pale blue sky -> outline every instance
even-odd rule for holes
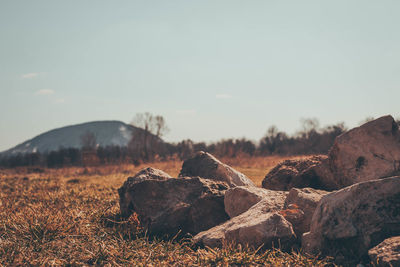
[[[114,119],[130,122],[135,113],[148,111],[165,117],[171,130],[165,139],[172,142],[187,138],[198,141],[243,136],[257,140],[263,136],[270,125],[275,125],[280,129],[292,133],[299,129],[301,118],[317,117],[322,126],[343,121],[349,126],[355,126],[369,115],[375,117],[387,114],[400,118],[400,1],[337,0],[333,1],[268,1],[204,1],[87,1],[36,1],[1,0],[0,8],[0,152],[52,128],[89,121]]]

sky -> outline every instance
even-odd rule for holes
[[[322,126],[344,122],[349,127],[356,126],[367,117],[378,117],[388,114],[400,119],[400,0],[383,0],[287,1],[269,0],[255,1],[184,0],[158,1],[111,1],[3,0],[0,4],[0,151],[10,148],[48,130],[68,125],[98,120],[119,120],[130,123],[136,113],[149,112],[164,116],[171,131],[163,138],[172,142],[190,138],[195,141],[214,141],[224,138],[248,138],[258,141],[272,124],[289,133],[299,131],[301,118],[317,118]]]

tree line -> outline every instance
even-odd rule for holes
[[[59,150],[45,153],[37,153],[19,154],[9,157],[0,159],[0,166],[13,168],[19,166],[36,166],[53,168],[69,166],[81,166],[119,164],[125,163],[139,165],[140,163],[175,159],[184,160],[191,156],[198,151],[205,151],[221,157],[261,156],[276,155],[292,155],[327,154],[337,136],[347,130],[343,122],[321,128],[317,119],[301,119],[301,130],[291,135],[279,130],[276,126],[269,127],[265,135],[257,142],[245,138],[237,139],[224,139],[213,143],[195,142],[189,139],[176,143],[164,143],[161,138],[169,130],[163,116],[154,116],[149,113],[137,114],[131,124],[142,129],[134,134],[127,146],[112,146],[100,147],[96,146],[96,138],[93,133],[88,132],[81,136],[81,148],[60,148]]]

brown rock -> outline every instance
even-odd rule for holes
[[[356,184],[326,195],[322,197],[313,215],[309,232],[303,235],[302,244],[304,251],[311,253],[319,253],[335,256],[340,255],[349,258],[357,259],[367,255],[368,249],[391,236],[400,235],[400,176],[377,180],[373,180]]]
[[[225,182],[231,187],[238,186],[254,186],[254,184],[248,177],[216,159],[215,157],[208,153],[202,151],[197,153],[194,157],[189,159],[184,162],[181,170],[179,176],[182,177],[188,176],[193,177],[197,176],[208,179]]]
[[[294,187],[298,188],[311,187],[316,188],[320,188],[324,186],[320,184],[319,179],[314,174],[309,172],[310,169],[315,166],[320,164],[327,156],[315,156],[303,159],[295,160],[286,160],[280,163],[269,172],[264,179],[261,187],[274,190],[282,190],[287,191]]]
[[[173,177],[161,170],[150,167],[140,170],[137,174],[136,174],[132,177],[128,177],[127,181],[132,182],[140,182],[146,180],[152,179],[153,180],[166,180]]]
[[[291,223],[294,231],[299,241],[301,237],[304,232],[300,231],[299,226],[300,225],[302,225],[305,219],[304,216],[304,212],[300,209],[299,209],[297,205],[293,204],[290,204],[286,209],[282,210],[279,211],[279,215],[280,213],[285,219]]]
[[[268,201],[262,200],[247,211],[237,216],[222,224],[200,233],[193,238],[194,243],[205,246],[214,247],[220,247],[225,243],[235,243],[257,248],[263,245],[266,248],[277,247],[280,245],[283,249],[292,247],[291,246],[296,238],[291,225],[283,216],[276,212],[269,212]]]
[[[224,200],[225,208],[226,213],[232,218],[247,211],[247,210],[260,201],[264,199],[266,207],[269,207],[269,211],[277,211],[282,209],[286,198],[287,192],[269,190],[261,188],[250,186],[239,186],[237,187],[233,187],[226,191]]]
[[[171,176],[161,170],[150,167],[143,169],[136,174],[132,177],[128,177],[121,188],[119,189],[120,201],[120,206],[121,214],[126,217],[132,214],[132,209],[130,206],[131,201],[131,196],[127,188],[132,188],[133,184],[147,180],[166,180],[172,178]]]
[[[295,205],[294,209],[299,209],[303,211],[304,215],[301,219],[296,220],[298,221],[293,221],[289,220],[292,224],[297,236],[301,237],[303,233],[310,231],[310,225],[312,217],[316,207],[317,207],[318,203],[323,196],[329,193],[328,191],[318,190],[310,188],[304,188],[300,189],[296,188],[292,188],[289,193],[285,201],[284,208],[287,209],[291,209],[290,205],[291,206]]]
[[[361,126],[344,133],[336,138],[327,158],[321,157],[302,160],[289,160],[279,164],[268,173],[262,184],[264,188],[276,190],[288,190],[293,187],[299,188],[308,187],[327,190],[335,190],[360,182],[381,178],[394,176],[400,174],[400,133],[398,125],[391,116],[384,116]]]
[[[368,251],[369,256],[376,266],[388,267],[395,266],[400,266],[400,236],[390,238],[386,239],[381,243]]]
[[[327,189],[338,189],[360,182],[386,177],[394,176],[400,174],[400,133],[398,125],[391,116],[385,116],[353,129],[337,137],[334,144],[329,153],[327,160],[312,170],[315,176],[319,177],[320,183]]]
[[[119,190],[121,211],[124,216],[129,216],[131,213],[136,212],[140,222],[150,234],[169,235],[174,235],[180,231],[183,234],[189,233],[194,234],[208,229],[225,221],[229,218],[224,209],[224,194],[228,187],[225,183],[194,177],[195,178],[184,177],[182,178],[171,178],[164,180],[158,180],[150,179],[134,183],[130,183],[126,182]]]

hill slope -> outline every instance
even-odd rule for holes
[[[90,132],[96,136],[96,142],[98,145],[103,147],[111,145],[122,146],[126,146],[131,138],[132,134],[136,134],[139,131],[143,131],[142,129],[126,124],[120,121],[96,121],[63,127],[51,130],[37,136],[1,153],[1,156],[10,156],[21,153],[47,152],[57,150],[61,147],[68,148],[81,148],[82,144],[81,138],[85,133]]]

